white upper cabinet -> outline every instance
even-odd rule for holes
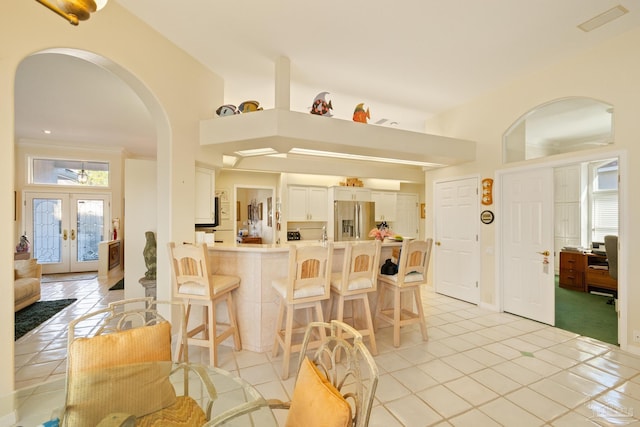
[[[385,192],[373,191],[371,194],[371,200],[375,202],[375,221],[396,221],[397,215],[397,193],[393,192]]]
[[[365,188],[359,187],[355,187],[339,186],[337,187],[332,187],[333,197],[334,201],[342,200],[351,201],[371,201],[371,190]]]
[[[328,217],[328,195],[327,188],[321,187],[289,186],[288,214],[288,221],[327,221]]]
[[[215,218],[215,205],[214,201],[215,193],[215,172],[216,171],[204,168],[196,167],[195,174],[195,224],[209,224],[213,222]]]

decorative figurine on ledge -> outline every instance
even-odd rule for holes
[[[261,111],[264,109],[261,107],[259,107],[259,101],[250,100],[244,102],[240,104],[238,108],[239,112],[243,113],[247,113],[257,111]]]
[[[221,117],[223,116],[227,116],[231,115],[240,114],[240,112],[236,107],[236,106],[230,104],[226,104],[221,106],[216,110],[216,114]]]
[[[156,261],[157,253],[157,247],[155,234],[151,231],[147,231],[145,234],[146,240],[146,244],[143,250],[143,254],[147,270],[145,273],[145,279],[155,280],[156,276],[157,260]]]
[[[19,253],[24,253],[29,252],[30,248],[30,243],[26,234],[23,234],[20,238],[19,244],[16,247],[16,252]]]
[[[329,111],[333,109],[332,104],[330,99],[327,103],[326,96],[330,92],[320,92],[314,99],[314,101],[311,107],[310,113],[315,115],[319,115],[327,117],[331,117],[332,115]]]
[[[364,103],[359,103],[355,108],[353,115],[353,121],[355,122],[368,123],[368,119],[370,119],[370,112],[368,106],[365,112],[364,105]]]

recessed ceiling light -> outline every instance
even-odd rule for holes
[[[48,135],[52,133],[52,131],[48,129],[45,129],[44,128],[43,133]]]
[[[620,5],[618,5],[582,23],[577,27],[586,32],[588,32],[600,27],[622,16],[629,12],[626,8]]]

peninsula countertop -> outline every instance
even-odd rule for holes
[[[318,240],[301,240],[297,241],[289,241],[285,243],[273,244],[257,244],[227,243],[220,243],[218,242],[213,245],[210,245],[206,248],[211,251],[226,251],[249,252],[267,252],[271,253],[278,252],[288,252],[290,246],[293,245],[299,246],[322,245],[322,242]],[[388,240],[384,240],[382,246],[385,247],[400,247],[403,241]],[[335,249],[344,249],[349,241],[336,241],[338,242],[332,242]],[[351,243],[364,242],[362,241],[350,241]]]
[[[257,352],[270,351],[274,342],[276,321],[278,312],[278,298],[272,286],[274,279],[288,276],[288,255],[290,246],[323,245],[319,240],[303,240],[277,244],[216,243],[208,247],[211,271],[217,274],[240,276],[240,286],[234,296],[242,344],[245,349]],[[332,271],[341,271],[347,241],[334,242]],[[382,246],[381,260],[389,258],[394,248],[399,248],[403,242],[385,241]],[[225,307],[221,306],[220,310],[224,311]]]

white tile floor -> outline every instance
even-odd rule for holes
[[[430,338],[428,342],[422,342],[418,328],[403,327],[401,347],[393,348],[390,328],[382,328],[377,335],[379,355],[375,358],[381,374],[370,426],[530,426],[640,426],[640,357],[624,352],[614,346],[512,315],[484,310],[470,304],[436,294],[428,286],[422,290]],[[109,302],[123,298],[123,291],[107,291],[111,283],[100,283],[95,279],[42,284],[42,299],[76,297],[78,301],[15,343],[16,385],[20,387],[64,376],[66,345],[65,326],[69,319],[104,306]],[[293,389],[294,375],[285,381],[280,381],[281,358],[247,351],[234,352],[231,348],[223,348],[220,355],[221,367],[237,374],[252,384],[266,397],[288,399]],[[189,351],[192,361],[209,362],[204,352],[194,349]],[[277,418],[283,423],[286,413],[278,411]]]

